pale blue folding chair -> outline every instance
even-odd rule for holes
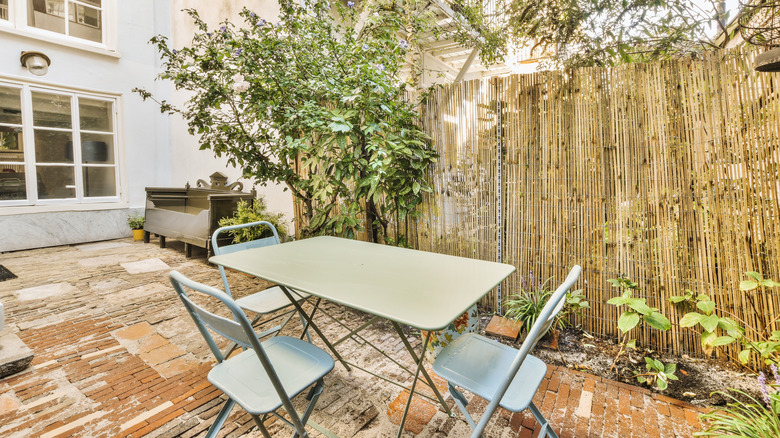
[[[279,235],[275,227],[267,221],[258,221],[250,223],[222,227],[217,229],[212,235],[212,247],[215,255],[227,254],[248,249],[264,247],[281,243]],[[271,314],[287,307],[294,306],[290,300],[278,286],[274,286],[262,291],[251,294],[236,300],[237,304],[242,308],[257,315],[252,322],[253,327],[265,315]],[[273,235],[268,237],[256,239],[248,242],[232,243],[232,239],[228,240],[223,234],[230,235],[232,231],[259,226],[269,227]],[[260,338],[270,335],[278,334],[296,312],[293,308],[286,312],[263,321],[263,323],[268,323],[277,319],[282,319],[281,323],[267,329],[258,335]],[[232,293],[227,278],[224,267],[218,266],[222,279],[225,292],[232,297]],[[309,294],[289,289],[292,295],[300,302],[308,298]],[[299,314],[307,339],[311,342],[308,326],[303,316]]]
[[[546,365],[539,359],[529,354],[540,338],[547,332],[554,322],[556,316],[564,306],[566,293],[577,280],[581,271],[581,266],[574,266],[565,280],[552,295],[525,339],[519,350],[473,333],[461,336],[443,350],[436,358],[433,367],[434,373],[447,380],[451,395],[473,429],[472,438],[480,438],[490,418],[499,406],[511,412],[520,412],[528,408],[542,427],[538,437],[558,437],[542,414],[532,401],[547,371]],[[466,409],[468,402],[465,397],[456,387],[462,388],[487,400],[489,404],[477,425]]]
[[[218,289],[192,281],[177,271],[170,272],[171,283],[215,357],[218,363],[208,374],[208,381],[229,397],[205,436],[215,437],[236,403],[251,415],[264,437],[271,438],[263,423],[269,414],[273,414],[295,430],[293,437],[307,437],[305,426],[323,389],[324,384],[323,377],[333,369],[334,361],[330,355],[312,344],[299,339],[280,335],[261,342],[257,337],[250,322],[242,310],[232,298]],[[229,309],[234,319],[229,319],[215,314],[194,303],[184,288],[197,291],[217,299]],[[216,344],[211,331],[241,346],[244,351],[226,359]],[[290,400],[311,386],[306,398],[309,402],[303,414],[299,414]],[[289,421],[276,412],[282,406],[288,415]]]

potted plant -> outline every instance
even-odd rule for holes
[[[144,232],[143,226],[144,228],[145,217],[140,215],[129,215],[127,221],[128,225],[131,229],[133,233],[133,237],[134,241],[139,241],[143,240]]]

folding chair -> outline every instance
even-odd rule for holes
[[[566,293],[579,277],[581,270],[581,266],[574,266],[563,283],[554,293],[546,304],[536,322],[527,335],[519,351],[513,348],[473,333],[461,336],[443,350],[437,357],[432,370],[438,375],[448,381],[449,390],[473,431],[472,438],[480,438],[490,418],[498,406],[512,412],[520,412],[528,408],[542,427],[539,436],[558,438],[532,400],[546,373],[547,367],[541,360],[529,354],[538,341],[550,328],[565,302]],[[455,386],[468,390],[490,402],[477,425],[466,409],[467,401],[463,394]]]
[[[310,343],[286,336],[277,336],[261,342],[256,336],[251,324],[242,310],[231,297],[215,288],[192,281],[174,270],[170,275],[171,283],[219,363],[208,374],[208,381],[229,397],[206,434],[207,438],[216,436],[236,402],[253,417],[264,437],[271,438],[263,422],[271,413],[296,430],[293,437],[308,437],[304,427],[323,389],[323,377],[334,368],[334,361],[327,353]],[[185,287],[216,298],[226,305],[232,314],[234,320],[215,315],[193,302],[185,291]],[[208,329],[244,347],[245,351],[225,359]],[[303,415],[299,415],[290,400],[312,384],[306,398],[309,402]],[[281,406],[290,416],[289,421],[276,413]]]
[[[228,226],[217,229],[212,236],[212,245],[215,255],[227,254],[247,249],[263,247],[281,243],[277,230],[271,223],[264,221],[258,221],[250,223]],[[258,315],[252,322],[253,327],[264,315],[272,313],[292,305],[291,301],[277,285],[262,291],[237,299],[236,303],[245,310]],[[266,226],[272,231],[273,236],[240,243],[227,243],[223,241],[220,245],[220,234],[256,226]],[[260,338],[273,334],[277,334],[286,324],[296,311],[293,309],[268,320],[264,322],[287,316],[281,323],[266,330],[258,335]],[[232,297],[224,266],[218,266],[223,282],[225,292]],[[310,297],[306,293],[289,290],[300,302]],[[299,315],[307,338],[311,343],[311,339],[306,322],[302,315]]]

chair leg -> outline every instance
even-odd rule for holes
[[[309,402],[303,416],[300,417],[301,424],[305,427],[317,401],[323,391],[324,385],[324,381],[321,377],[316,383],[310,390],[306,397]],[[293,434],[293,438],[297,438],[299,436],[297,431]]]
[[[467,422],[473,430],[476,428],[476,423],[467,411],[466,406],[468,402],[463,394],[455,388],[452,384],[448,383],[448,389],[460,411],[462,412]]]
[[[542,427],[542,428],[539,434],[539,437],[547,436],[551,438],[558,438],[558,436],[545,418],[535,405],[531,402],[528,407],[534,416],[536,420]]]
[[[304,425],[307,423],[309,417],[313,411],[314,407],[316,403],[323,391],[324,385],[324,381],[321,377],[317,382],[315,386],[310,390],[306,397],[309,402],[302,418],[301,419]]]
[[[264,438],[271,438],[270,434],[263,424],[263,420],[256,415],[252,414],[250,414],[254,420],[261,432]]]
[[[223,406],[217,415],[213,423],[206,434],[206,438],[211,438],[216,437],[219,431],[227,418],[235,403],[232,399],[228,399]]]

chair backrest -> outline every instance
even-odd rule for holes
[[[557,315],[562,309],[565,303],[566,294],[579,277],[582,269],[579,265],[575,265],[571,270],[565,280],[556,290],[545,305],[536,321],[527,335],[521,347],[493,397],[476,427],[472,436],[481,436],[487,423],[499,404],[505,393],[527,356],[539,340],[553,324]]]
[[[176,271],[172,271],[169,275],[171,283],[176,292],[215,356],[220,364],[225,359],[208,329],[210,329],[222,336],[247,348],[251,348],[255,352],[287,412],[296,412],[276,372],[245,314],[232,298],[225,293],[215,288],[193,281]],[[192,301],[185,291],[185,287],[202,293],[215,298],[222,302],[233,314],[234,320],[222,317],[210,312]],[[296,413],[295,421],[299,424]]]
[[[279,235],[274,225],[266,221],[259,221],[250,223],[227,226],[216,229],[211,237],[212,241],[212,245],[215,255],[227,254],[243,250],[268,246],[280,243]],[[272,231],[273,235],[268,237],[256,239],[248,242],[233,243],[219,245],[220,234],[227,233],[233,230],[254,227],[256,226],[267,226]],[[220,265],[218,267],[222,278],[225,291],[228,295],[232,296],[225,272],[224,267]]]

